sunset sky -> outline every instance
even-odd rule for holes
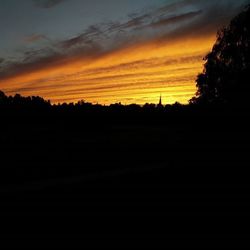
[[[186,103],[196,93],[195,82],[197,74],[202,71],[203,58],[211,48],[216,38],[216,31],[224,25],[242,9],[249,1],[243,0],[77,0],[0,0],[0,89],[8,95],[19,93],[25,96],[38,95],[50,100],[54,103],[63,102],[75,102],[82,99],[88,102],[104,104],[119,102],[126,104],[134,103],[141,104],[148,102],[157,103],[161,94],[164,104],[177,102]]]

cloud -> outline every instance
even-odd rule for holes
[[[162,8],[157,12],[166,12],[167,16],[171,15],[172,9],[181,13],[183,11],[179,7],[181,6],[183,10],[189,10],[189,12],[185,12],[181,14],[168,18],[160,20],[154,27],[162,30],[165,26],[165,31],[158,37],[158,41],[164,42],[169,41],[175,39],[179,39],[187,37],[185,36],[194,37],[200,37],[205,36],[211,34],[215,34],[221,28],[229,24],[230,20],[240,12],[249,1],[247,0],[238,1],[228,0],[215,1],[215,0],[208,1],[198,0],[185,0],[178,3],[168,6]],[[194,11],[190,11],[191,8]],[[171,28],[172,25],[175,28]]]
[[[192,18],[196,17],[202,13],[202,12],[203,11],[200,10],[196,11],[190,12],[175,16],[168,18],[164,18],[152,23],[151,26],[151,27],[155,28],[156,27],[165,26],[169,25],[183,22],[189,20],[194,19]]]
[[[84,33],[81,34],[66,40],[60,42],[60,46],[64,49],[72,49],[72,48],[81,46],[86,47],[84,46],[91,47],[96,46],[96,40],[98,40],[102,34],[104,34],[102,30],[101,29],[101,25],[91,25],[86,29]]]
[[[166,32],[169,25],[174,24],[179,25],[186,21],[191,20],[203,12],[200,10],[197,11],[189,12],[165,18],[162,12],[157,11],[157,16],[156,12],[148,13],[140,15],[141,14],[133,14],[128,21],[122,22],[113,22],[101,23],[94,25],[89,26],[83,33],[69,39],[61,42],[60,45],[63,49],[69,49],[83,47],[92,47],[93,45],[97,46],[97,42],[104,50],[110,50],[110,46],[113,50],[125,46],[129,46],[135,43],[142,42],[153,39],[157,36],[162,35],[162,29],[158,28],[165,28]],[[153,35],[150,29],[154,29]],[[170,36],[172,34],[167,34]]]
[[[31,72],[37,69],[49,67],[56,64],[62,64],[71,60],[77,57],[83,60],[86,58],[98,58],[123,49],[127,47],[153,42],[158,43],[163,43],[170,42],[174,39],[184,39],[188,37],[200,37],[210,34],[215,34],[216,30],[229,21],[235,15],[239,12],[246,1],[223,0],[219,1],[213,0],[209,1],[197,0],[184,0],[171,4],[167,4],[159,8],[152,9],[141,13],[134,13],[128,16],[127,20],[123,22],[109,22],[99,23],[90,26],[80,34],[58,42],[52,42],[44,35],[38,34],[34,34],[24,39],[28,43],[32,43],[44,40],[49,41],[49,46],[38,50],[32,50],[24,51],[22,58],[15,62],[5,62],[5,66],[0,69],[0,75],[2,79],[6,78],[27,72]],[[44,8],[50,8],[64,1],[65,0],[34,0],[37,6]]]
[[[105,54],[105,52],[101,50],[98,46],[93,44],[92,47],[81,46],[78,48],[73,48],[69,50],[64,51],[63,48],[60,48],[61,43],[55,45],[51,48],[47,48],[36,50],[31,50],[24,52],[22,60],[12,62],[5,61],[5,66],[0,69],[0,74],[1,80],[6,79],[20,75],[33,72],[39,69],[44,69],[66,64],[76,59],[80,59],[85,60],[83,59],[97,58]],[[59,47],[59,50],[56,48]]]
[[[67,0],[33,0],[34,3],[36,7],[47,9],[54,7],[59,4]]]
[[[144,25],[148,20],[151,20],[152,16],[149,14],[145,14],[140,16],[136,16],[136,14],[132,16],[129,17],[133,17],[130,20],[122,24],[121,24],[119,28],[124,29],[133,28],[137,28]]]
[[[29,43],[33,43],[43,40],[50,40],[44,35],[38,34],[35,34],[28,36],[24,38],[24,42]]]
[[[34,71],[40,68],[47,67],[45,66],[50,65],[61,59],[60,55],[55,54],[43,55],[43,58],[39,55],[43,53],[42,51],[44,50],[40,50],[38,51],[29,51],[25,52],[22,61],[6,63],[5,67],[0,71],[0,74],[1,80],[11,78],[9,77],[14,77],[17,75]]]
[[[79,36],[74,37],[67,40],[63,41],[60,43],[61,47],[65,49],[69,49],[73,47],[78,46],[84,43],[86,44],[87,43],[92,43],[92,41],[87,38],[83,35],[79,35]]]

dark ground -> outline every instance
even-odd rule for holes
[[[173,113],[160,112],[146,116],[137,113],[122,115],[97,116],[51,114],[47,115],[5,115],[1,117],[0,172],[1,212],[2,222],[0,239],[11,246],[14,242],[34,248],[40,247],[45,248],[59,246],[72,248],[78,244],[113,248],[151,247],[155,248],[162,245],[188,248],[241,247],[249,245],[249,148],[249,111],[240,111],[214,110],[185,111]]]

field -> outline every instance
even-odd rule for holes
[[[113,244],[120,239],[124,239],[151,244],[167,240],[172,235],[171,240],[181,238],[183,244],[182,232],[188,234],[195,244],[199,245],[199,240],[209,237],[215,240],[220,238],[222,246],[225,233],[236,233],[243,243],[246,235],[241,230],[242,216],[247,214],[249,209],[249,177],[248,173],[249,159],[248,151],[249,137],[248,112],[186,110],[172,113],[161,112],[145,116],[135,112],[125,116],[112,114],[106,117],[102,115],[63,115],[47,115],[5,116],[1,123],[1,197],[4,204],[1,208],[4,215],[19,221],[18,226],[13,230],[17,233],[23,232],[24,239],[30,242],[37,237],[41,237],[41,228],[34,231],[22,229],[22,225],[26,223],[35,228],[37,224],[45,226],[48,221],[54,221],[53,225],[43,233],[45,240],[58,236],[61,241],[65,232],[65,239],[86,240],[90,241],[104,233],[108,237],[104,238]],[[216,221],[221,226],[213,227]],[[9,235],[7,228],[3,235]],[[80,228],[74,226],[75,222]]]

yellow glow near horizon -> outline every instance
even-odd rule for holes
[[[176,102],[187,103],[194,95],[196,91],[195,80],[198,73],[202,71],[203,65],[203,58],[211,48],[215,40],[215,35],[202,38],[193,38],[171,42],[165,42],[155,41],[150,43],[133,46],[102,55],[97,58],[89,58],[75,57],[53,65],[49,65],[45,68],[38,68],[35,70],[24,72],[22,74],[0,80],[0,89],[10,95],[17,93],[17,92],[25,96],[38,95],[46,99],[50,99],[53,103],[64,102],[76,102],[82,99],[88,102],[104,104],[109,104],[119,102],[126,104],[135,103],[139,104],[150,103],[157,103],[161,94],[165,105]]]

